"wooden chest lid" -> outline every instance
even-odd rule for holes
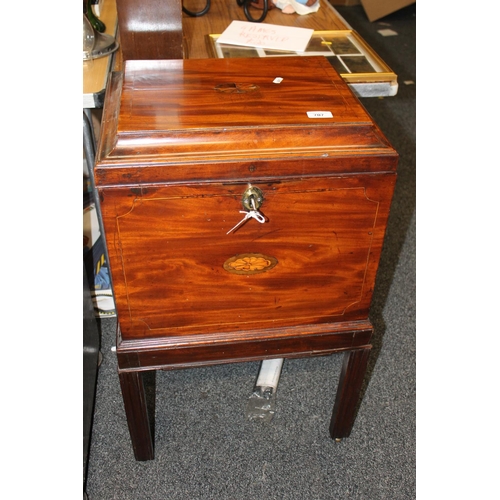
[[[396,154],[351,90],[324,57],[277,57],[273,58],[127,61],[123,72],[114,74],[107,91],[100,148],[96,160],[101,167],[154,162],[168,163],[290,157],[321,157],[355,151],[365,151],[369,154]]]

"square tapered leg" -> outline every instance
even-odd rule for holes
[[[153,439],[150,420],[148,412],[147,401],[142,372],[120,372],[119,376],[128,426],[136,460],[141,461],[152,460],[154,457],[154,450]]]
[[[330,427],[330,434],[333,439],[341,439],[350,435],[355,419],[356,409],[361,389],[366,372],[371,346],[364,347],[366,348],[352,350],[345,353],[335,402]]]

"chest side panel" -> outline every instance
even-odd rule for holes
[[[235,231],[227,234],[243,217],[241,199],[248,183],[209,183],[108,188],[101,191],[103,218],[108,240],[110,263],[123,338],[172,336],[363,319],[367,317],[395,180],[395,174],[366,174],[355,176],[299,179],[277,182],[253,182],[265,195],[260,211],[266,218],[265,224],[251,218]]]

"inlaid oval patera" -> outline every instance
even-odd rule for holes
[[[258,253],[246,253],[236,255],[226,260],[223,266],[226,271],[235,274],[248,275],[262,273],[268,271],[273,268],[278,264],[278,260],[276,258]]]
[[[254,92],[258,90],[260,86],[250,83],[225,83],[217,85],[214,89],[219,92],[224,93],[245,93]]]

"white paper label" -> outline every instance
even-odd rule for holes
[[[331,112],[329,111],[308,111],[307,114],[309,118],[333,118],[333,116]]]

